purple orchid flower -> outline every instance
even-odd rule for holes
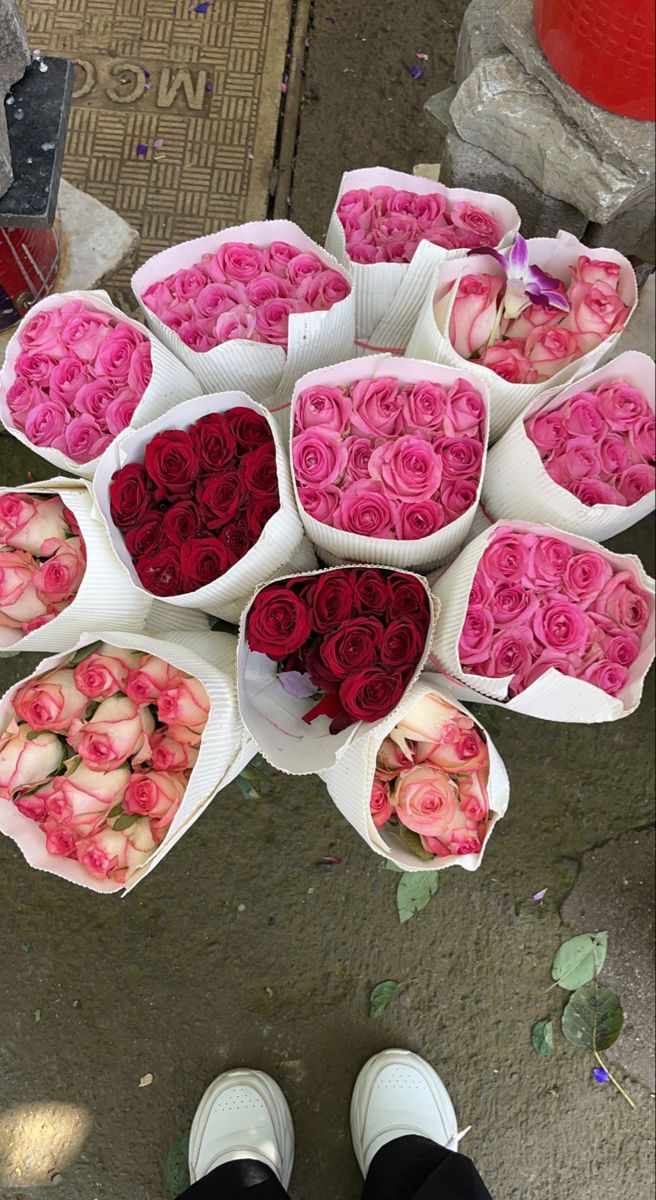
[[[507,279],[506,287],[502,306],[504,315],[511,319],[518,317],[523,310],[531,304],[559,309],[563,312],[569,312],[570,308],[569,300],[563,293],[562,281],[543,272],[539,267],[529,264],[528,244],[521,234],[517,233],[510,251],[504,254],[494,248],[484,247],[469,251],[469,254],[488,255],[496,259],[505,271]]]

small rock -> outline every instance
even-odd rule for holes
[[[461,84],[483,57],[504,52],[504,45],[494,25],[494,20],[498,6],[498,0],[472,0],[465,12],[459,35],[455,67],[455,76],[457,84]]]
[[[153,1083],[154,1077],[152,1073],[148,1072],[140,1078],[139,1082],[138,1087],[141,1088],[149,1086]]]

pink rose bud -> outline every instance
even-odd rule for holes
[[[433,499],[426,499],[404,503],[400,503],[395,506],[394,518],[396,537],[401,540],[415,540],[430,536],[446,525],[448,522],[444,507]]]
[[[297,286],[296,293],[299,298],[306,301],[313,309],[325,310],[349,296],[351,291],[351,286],[347,278],[339,272],[333,269],[323,269],[319,274],[308,276]]]
[[[304,281],[320,275],[325,270],[325,265],[314,252],[302,252],[290,260],[287,271],[287,276],[290,283],[294,288],[298,288]]]
[[[609,619],[622,631],[629,631],[641,637],[649,623],[650,603],[648,595],[639,587],[630,571],[615,572],[612,578],[606,585],[593,605],[591,611]]]
[[[562,598],[556,598],[546,603],[538,609],[533,622],[535,633],[544,647],[565,654],[583,653],[587,647],[591,634],[590,620],[580,606]]]
[[[477,502],[478,480],[454,477],[450,479],[444,479],[440,494],[441,501],[446,517],[445,524],[450,523],[470,509]]]
[[[599,259],[592,259],[588,256],[582,254],[571,268],[572,279],[585,284],[591,284],[600,281],[612,286],[617,291],[621,276],[621,264]]]
[[[217,248],[216,259],[227,280],[246,283],[260,275],[264,272],[265,266],[264,252],[255,245],[235,242],[226,242]]]
[[[468,608],[460,638],[458,652],[461,664],[467,666],[474,667],[487,661],[490,656],[494,626],[491,612],[482,606],[470,604]]]
[[[536,304],[529,304],[518,317],[510,319],[504,318],[501,324],[501,328],[505,338],[515,341],[524,341],[536,328],[548,326],[553,327],[562,319],[562,311]]]
[[[69,354],[73,354],[82,361],[91,363],[96,359],[100,345],[104,339],[111,319],[108,314],[85,309],[73,315],[64,322],[59,332],[60,339]]]
[[[572,437],[567,442],[561,456],[563,467],[568,477],[573,480],[597,476],[601,469],[601,461],[598,447],[593,437]]]
[[[623,471],[616,480],[617,486],[622,494],[626,499],[627,504],[634,504],[643,497],[653,491],[656,486],[656,471],[653,466],[646,464],[634,464]]]
[[[114,830],[108,824],[89,837],[79,840],[76,847],[76,856],[78,860],[90,874],[99,879],[109,879],[115,882],[124,883],[132,872],[145,863],[157,844],[149,831],[148,820],[143,820],[124,832]]]
[[[589,608],[613,574],[613,569],[609,561],[596,552],[577,552],[569,559],[562,578],[562,591],[583,609]]]
[[[16,359],[14,368],[17,376],[24,379],[29,383],[47,387],[51,373],[58,360],[53,356],[37,352],[32,353],[22,352]]]
[[[7,405],[17,428],[24,430],[27,417],[31,410],[48,399],[48,393],[38,385],[30,384],[25,379],[17,378],[7,391],[6,396]]]
[[[142,298],[145,305],[159,317],[162,312],[170,307],[173,301],[173,293],[167,282],[162,281],[151,285],[144,292]]]
[[[22,328],[20,334],[20,343],[23,349],[29,352],[37,351],[57,356],[63,352],[63,348],[58,336],[58,331],[62,324],[61,313],[56,309],[46,311],[42,309],[31,317]]]
[[[504,281],[499,277],[484,273],[480,275],[466,274],[460,280],[451,314],[449,336],[455,351],[462,357],[468,359],[483,347],[489,339],[497,320],[499,296]]]
[[[171,277],[171,289],[175,298],[183,302],[195,299],[201,291],[209,282],[208,274],[202,265],[195,265],[189,268],[179,270]]]
[[[524,535],[498,530],[482,556],[480,566],[493,584],[501,582],[521,582],[527,573],[529,567],[531,543]]]
[[[149,339],[145,338],[132,350],[128,374],[128,385],[140,400],[152,379],[153,370],[151,345]]]
[[[583,671],[582,678],[613,696],[619,695],[629,681],[629,672],[625,666],[604,660],[600,660],[590,665]]]
[[[78,691],[75,685],[74,674],[71,669],[63,667],[37,678],[31,679],[21,685],[14,694],[12,702],[17,718],[37,730],[68,731],[70,724],[84,713],[88,704],[88,698]]]
[[[68,740],[90,770],[105,772],[114,770],[147,749],[147,736],[154,731],[155,723],[148,707],[137,707],[127,696],[113,696],[102,701],[90,720],[85,722],[79,721],[69,733]]]
[[[570,311],[565,317],[560,328],[576,333],[579,347],[579,354],[584,354],[614,333],[622,330],[627,321],[630,309],[622,300],[613,285],[605,282],[598,281],[593,283],[575,282],[569,288]]]
[[[33,584],[39,597],[45,604],[50,605],[71,600],[77,592],[85,572],[86,564],[83,547],[80,538],[71,538],[66,541],[60,542],[56,552],[43,563],[33,576]]]
[[[214,330],[214,344],[219,344],[229,340],[252,339],[256,331],[256,316],[249,308],[243,305],[239,305],[218,317]],[[273,303],[284,303],[284,301],[274,301]]]
[[[269,344],[278,345],[286,348],[288,342],[290,317],[296,312],[309,311],[309,307],[297,299],[280,299],[268,300],[255,311],[255,329],[261,340]]]
[[[476,246],[496,247],[503,235],[502,226],[492,215],[466,201],[454,203],[451,207],[450,214],[454,227],[474,236]]]
[[[629,439],[636,452],[641,455],[643,459],[653,463],[656,458],[656,420],[651,413],[638,419],[628,432]]]
[[[350,436],[343,439],[347,450],[347,461],[345,475],[345,480],[350,483],[370,479],[369,464],[375,445],[373,439],[363,436]]]
[[[334,514],[333,523],[335,527],[352,533],[375,538],[387,538],[392,536],[393,522],[393,514],[390,503],[381,486],[369,481],[361,481],[353,484],[343,496],[337,512]]]
[[[298,487],[298,493],[299,501],[303,509],[316,520],[322,523],[331,524],[334,515],[340,503],[342,496],[341,491],[336,487],[329,485],[324,487]]]
[[[374,779],[370,801],[370,810],[373,821],[377,829],[382,829],[386,823],[393,814],[393,808],[389,796],[389,783],[383,779],[376,775]]]
[[[369,436],[379,437],[400,433],[403,424],[402,407],[405,397],[403,392],[399,390],[399,381],[392,377],[380,377],[374,380],[365,379],[357,382],[350,388],[353,407],[351,415],[351,425],[353,430]]]
[[[74,669],[74,679],[77,689],[90,700],[106,699],[118,692],[125,692],[130,672],[137,666],[139,655],[135,652],[102,645],[99,651],[95,651],[82,660]]]
[[[558,410],[538,413],[533,417],[525,420],[525,427],[527,435],[537,448],[544,454],[561,448],[567,439],[567,431],[563,422],[562,413]]]
[[[403,390],[403,412],[405,424],[404,432],[415,434],[422,430],[442,431],[448,403],[447,392],[442,385],[428,381],[421,381],[413,385],[407,385]]]
[[[77,838],[72,830],[49,819],[41,825],[46,836],[46,847],[47,853],[53,856],[58,856],[75,859],[77,851]]]
[[[166,689],[160,693],[157,709],[158,719],[166,725],[184,725],[196,730],[204,730],[210,710],[209,700],[206,690],[197,679],[190,677],[178,677],[177,681],[168,685]]]
[[[290,262],[301,252],[298,249],[288,243],[282,241],[278,241],[273,243],[263,251],[263,270],[266,269],[279,276],[286,278]]]
[[[200,318],[214,320],[220,315],[240,305],[259,302],[240,284],[236,285],[214,282],[206,285],[199,293],[195,301],[195,310]],[[266,295],[261,299],[268,299],[280,294],[276,289],[277,281],[273,281],[271,293]],[[251,287],[259,281],[256,280],[247,286]],[[263,281],[269,278],[263,276]]]
[[[191,770],[197,760],[199,751],[200,735],[183,726],[168,726],[156,731],[154,735],[149,739],[153,769],[157,772],[179,772]]]
[[[563,423],[569,435],[599,439],[606,431],[606,423],[600,409],[598,397],[593,393],[580,393],[567,402],[562,411]]]
[[[387,495],[398,500],[423,500],[433,498],[441,482],[443,465],[442,460],[430,443],[413,435],[404,435],[375,449],[371,456],[369,467],[372,477],[381,481]]]
[[[50,398],[60,402],[68,408],[74,405],[76,397],[83,386],[92,380],[90,365],[85,362],[81,362],[75,355],[66,354],[57,364],[51,374],[49,380]]]
[[[426,760],[448,773],[474,772],[489,766],[489,754],[486,743],[477,730],[473,729],[461,731],[456,741],[447,743],[442,741],[432,748]]]
[[[398,819],[408,828],[421,835],[437,837],[451,829],[456,814],[457,788],[453,780],[442,770],[429,765],[411,768],[399,777],[394,790],[392,800]]]
[[[138,664],[129,670],[125,688],[126,693],[133,702],[138,705],[155,703],[163,690],[170,686],[172,682],[178,678],[180,673],[168,663],[155,656],[147,654],[142,656]]]
[[[626,506],[627,502],[625,497],[613,486],[600,480],[590,479],[582,479],[568,485],[568,490],[587,507],[592,507],[598,504],[606,505],[611,504]]]
[[[485,403],[481,394],[472,383],[464,379],[458,379],[449,392],[446,408],[444,427],[444,431],[448,437],[479,437],[484,424],[486,413]]]
[[[129,426],[139,403],[139,400],[128,387],[120,390],[124,393],[115,397],[106,409],[105,416],[105,423],[110,434],[115,437]]]
[[[99,456],[110,443],[112,439],[111,435],[104,432],[93,418],[86,414],[72,419],[66,427],[64,433],[66,452],[73,461],[80,463],[86,463]]]
[[[460,780],[460,805],[461,811],[467,819],[479,825],[487,820],[489,815],[489,798],[487,788],[487,783],[489,772],[489,759],[480,769],[475,769]]]
[[[195,320],[187,320],[181,322],[176,331],[183,342],[197,353],[204,353],[213,348],[217,344],[217,340],[227,340],[231,336],[240,337],[241,333],[229,334],[220,338],[218,333],[203,322]],[[171,323],[167,322],[171,327],[176,328]],[[231,314],[226,313],[226,317]]]
[[[611,430],[622,433],[631,431],[641,418],[653,416],[650,412],[647,401],[643,393],[621,378],[601,383],[596,391],[596,397],[600,412]]]
[[[472,479],[478,481],[483,457],[483,445],[472,437],[462,436],[452,438],[448,437],[443,439],[436,448],[437,454],[441,460],[443,473],[446,479]]]
[[[90,416],[106,433],[106,422],[105,413],[115,398],[116,392],[114,384],[107,379],[93,379],[80,387],[75,396],[73,402],[74,409],[77,414]]]
[[[338,387],[315,385],[304,390],[297,399],[294,416],[295,424],[295,432],[299,433],[319,425],[324,429],[341,432],[345,429],[352,411],[352,403],[349,397]]]
[[[313,427],[294,438],[292,446],[292,460],[296,481],[303,487],[322,487],[336,482],[342,475],[345,469],[347,460],[347,449],[339,434],[331,430],[325,430],[319,427]]]
[[[508,628],[496,635],[493,641],[489,660],[477,668],[477,673],[494,678],[504,678],[516,675],[522,676],[529,670],[537,650],[535,640],[528,625],[519,625]]]
[[[501,626],[531,622],[538,606],[538,598],[534,592],[520,583],[501,583],[495,589],[489,601],[492,615],[495,625]]]
[[[0,543],[18,550],[26,551],[32,555],[39,555],[44,542],[49,539],[64,539],[70,531],[64,515],[64,506],[59,496],[50,497],[8,492],[0,497]]]
[[[33,582],[33,577],[37,569],[37,562],[26,551],[0,549],[0,610],[10,621],[22,624],[44,614],[46,609],[36,593]]]
[[[548,536],[540,536],[529,545],[527,559],[523,560],[524,569],[521,574],[516,576],[517,582],[525,576],[541,590],[560,589],[561,581],[568,564],[574,553],[573,548],[561,539]]]
[[[45,783],[49,776],[59,769],[63,756],[63,744],[55,734],[50,732],[41,732],[27,740],[32,731],[28,725],[12,722],[4,734],[0,734],[0,797],[10,801],[21,792],[30,790],[40,784]]]
[[[524,342],[507,340],[499,342],[487,347],[480,356],[481,365],[487,367],[510,383],[527,384],[534,384],[538,378],[538,372],[535,365],[529,361],[524,352]]]
[[[579,339],[571,333],[564,322],[561,326],[555,327],[544,326],[536,329],[528,337],[525,344],[525,356],[531,367],[537,371],[539,380],[550,378],[582,354],[587,347],[583,347]]]
[[[50,399],[38,404],[28,413],[25,423],[25,435],[32,444],[38,446],[55,447],[61,449],[65,446],[64,435],[66,427],[70,419],[68,410],[61,401]]]
[[[65,825],[75,834],[76,838],[87,837],[104,825],[112,808],[123,801],[131,776],[129,768],[125,767],[106,772],[92,771],[83,762],[68,776],[60,776],[54,780],[46,798],[46,805],[49,819]]]
[[[173,774],[162,772],[140,772],[133,772],[123,800],[123,807],[126,812],[147,817],[151,823],[151,829],[164,830],[170,825],[178,809],[186,788],[186,778],[181,774]]]

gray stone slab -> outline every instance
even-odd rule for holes
[[[73,63],[68,59],[57,57],[44,57],[42,61],[33,63],[12,90],[13,105],[7,111],[14,180],[13,185],[0,200],[0,225],[7,227],[25,227],[46,228],[51,225],[55,214],[73,85]]]
[[[11,86],[21,78],[30,61],[30,52],[25,29],[16,0],[0,0],[0,100],[4,100],[4,95]]]
[[[655,1086],[654,1023],[655,992],[653,951],[655,923],[654,885],[654,829],[637,832],[630,831],[598,848],[585,853],[574,888],[561,910],[561,914],[577,933],[608,929],[609,943],[607,962],[602,974],[602,981],[615,989],[620,997],[625,1015],[624,1029],[618,1042],[607,1053],[608,1061],[619,1063],[629,1073],[642,1081],[653,1091]]]
[[[504,51],[504,44],[497,31],[494,23],[499,0],[472,0],[465,12],[460,31],[458,42],[455,67],[455,77],[458,85],[462,83],[481,59]]]
[[[437,124],[444,135],[454,128],[453,120],[449,110],[458,90],[457,85],[453,85],[431,96],[424,106],[425,110]]]
[[[588,227],[583,240],[592,247],[610,246],[629,256],[633,256],[641,260],[652,264],[656,263],[656,251],[655,212],[653,199],[648,199],[622,213],[603,226],[592,222]]]
[[[450,110],[457,130],[464,139],[481,147],[519,169],[541,190],[580,209],[589,220],[604,224],[620,212],[642,200],[651,187],[601,159],[591,142],[564,113],[547,88],[527,72],[512,53],[481,60],[461,86]]]
[[[631,119],[612,113],[589,102],[562,79],[549,63],[540,46],[535,29],[532,0],[503,0],[494,4],[491,39],[495,36],[512,51],[530,73],[544,83],[563,111],[587,136],[605,161],[623,169],[634,169],[636,176],[648,181],[654,179],[655,128],[653,123]]]
[[[481,148],[463,140],[456,132],[449,132],[446,138],[443,151],[440,178],[447,186],[472,188],[504,195],[516,206],[522,219],[522,230],[525,236],[553,236],[561,229],[566,229],[580,237],[587,226],[587,218],[575,208],[542,192],[520,172]]]
[[[640,291],[639,300],[636,310],[622,334],[616,346],[608,357],[612,358],[621,353],[631,350],[636,350],[656,357],[656,275],[652,273]]]
[[[13,182],[13,172],[11,164],[11,157],[8,133],[5,115],[3,105],[0,109],[0,197],[4,195]]]

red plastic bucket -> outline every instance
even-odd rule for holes
[[[535,24],[541,46],[550,63],[566,81],[588,100],[608,110],[632,118],[654,120],[656,115],[655,42],[655,12],[653,0],[533,0]]]

